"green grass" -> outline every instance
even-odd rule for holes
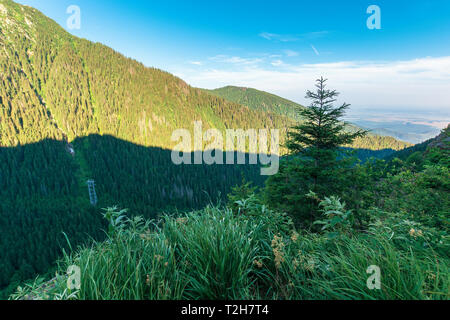
[[[46,283],[40,280],[19,289],[12,299],[32,298],[36,299],[143,300],[223,299],[227,300],[248,299],[396,299],[406,300],[421,299],[449,299],[449,256],[433,250],[401,245],[383,234],[369,234],[343,235],[332,240],[324,235],[307,233],[299,234],[293,230],[270,222],[277,221],[280,215],[263,207],[250,207],[244,202],[238,214],[229,209],[210,206],[203,210],[190,213],[181,218],[165,217],[157,223],[138,218],[129,219],[113,208],[108,210],[105,215],[111,221],[107,241],[81,248],[66,256],[59,264],[59,273],[52,281]],[[65,270],[72,265],[81,267],[81,288],[75,291],[68,290]],[[381,268],[381,290],[370,290],[366,283],[369,276],[366,271],[372,264]]]

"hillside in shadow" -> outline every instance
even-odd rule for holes
[[[102,239],[104,226],[100,214],[101,208],[114,205],[129,209],[131,214],[142,215],[148,218],[156,218],[160,213],[190,210],[204,207],[209,202],[216,202],[224,198],[233,186],[240,183],[244,177],[258,185],[263,185],[265,177],[261,176],[259,165],[176,165],[172,163],[170,150],[141,146],[109,136],[92,135],[87,137],[77,138],[70,146],[64,142],[48,139],[36,143],[15,147],[0,148],[0,270],[0,288],[12,282],[30,278],[36,273],[46,272],[50,266],[62,253],[61,248],[68,248],[63,231],[71,241],[72,248],[91,237],[95,239]],[[98,201],[97,206],[91,206],[87,184],[87,179],[94,179]]]
[[[71,246],[75,247],[90,238],[100,239],[104,236],[101,208],[115,205],[129,209],[130,214],[143,216],[147,218],[157,218],[160,213],[172,213],[202,208],[207,204],[225,200],[232,187],[241,183],[243,178],[261,187],[267,177],[261,176],[260,165],[249,165],[249,154],[235,154],[235,162],[238,156],[245,156],[247,165],[174,165],[171,158],[172,151],[154,147],[144,147],[110,136],[91,135],[74,140],[71,145],[61,141],[48,139],[22,146],[0,148],[0,270],[0,288],[31,277],[36,273],[46,272],[63,251],[69,247],[64,234],[71,240]],[[87,183],[90,179],[94,180],[98,202],[94,207],[90,201]],[[378,151],[360,150],[361,157],[386,155],[390,150]]]

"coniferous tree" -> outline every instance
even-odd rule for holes
[[[308,90],[305,98],[312,100],[311,106],[299,110],[300,115],[305,121],[293,127],[293,130],[288,133],[288,140],[286,144],[289,150],[293,153],[297,152],[311,154],[310,150],[334,150],[343,145],[351,144],[357,137],[363,137],[367,132],[362,130],[358,130],[354,132],[345,131],[346,123],[339,120],[344,116],[350,105],[345,103],[338,107],[333,106],[339,94],[336,90],[330,90],[326,88],[326,79],[322,78],[317,80],[316,88],[315,92]]]
[[[366,132],[362,130],[351,132],[345,131],[346,123],[340,120],[350,105],[345,103],[338,107],[334,106],[339,93],[334,90],[326,89],[326,79],[317,79],[316,91],[307,91],[306,98],[311,99],[312,103],[308,108],[299,110],[300,116],[305,120],[294,127],[288,134],[286,146],[292,155],[280,166],[280,172],[267,180],[266,201],[273,207],[283,210],[292,215],[299,224],[308,227],[312,225],[318,214],[317,209],[318,202],[326,196],[333,195],[339,195],[349,185],[347,180],[354,164],[351,158],[345,156],[345,150],[341,146],[351,144],[356,138],[365,136]]]

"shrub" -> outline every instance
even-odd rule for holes
[[[329,197],[331,198],[326,197],[325,200],[321,201],[319,205],[321,211],[325,217],[325,220],[318,220],[313,223],[322,226],[322,231],[328,231],[327,236],[331,239],[335,238],[341,234],[351,232],[352,222],[352,211],[345,208],[346,204],[341,202],[340,198],[333,196]],[[312,192],[311,196],[316,196]]]

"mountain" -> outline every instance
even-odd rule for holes
[[[137,218],[129,219],[125,213],[114,208],[108,208],[109,233],[105,240],[74,249],[60,261],[56,270],[20,287],[9,298],[16,300],[154,300],[165,299],[186,300],[245,299],[314,300],[387,299],[449,300],[449,220],[449,133],[448,129],[430,143],[427,149],[416,153],[406,161],[395,160],[395,167],[388,168],[385,162],[378,162],[351,169],[353,179],[346,179],[349,187],[341,194],[350,198],[344,203],[340,198],[333,196],[320,202],[320,207],[326,207],[323,220],[316,220],[316,224],[330,223],[321,232],[297,227],[291,222],[295,215],[286,215],[258,196],[248,184],[233,189],[227,206],[208,206],[201,210],[174,216],[166,215],[152,228],[155,222]],[[373,263],[383,267],[384,290],[373,290],[364,285],[367,277],[367,266]],[[81,266],[80,290],[72,290],[66,275],[70,266]],[[340,217],[344,214],[363,219],[363,224]],[[25,246],[16,246],[19,251]]]
[[[64,234],[68,236],[73,247],[91,237],[96,238],[103,237],[99,208],[115,204],[131,209],[136,214],[151,218],[166,210],[176,211],[199,208],[210,202],[216,202],[244,177],[261,186],[264,181],[259,174],[259,166],[175,166],[170,157],[175,142],[170,139],[174,130],[184,128],[193,131],[193,121],[203,121],[203,129],[216,128],[222,131],[229,128],[243,129],[280,128],[282,142],[287,130],[294,122],[289,113],[295,105],[276,106],[264,101],[265,107],[260,109],[230,101],[190,86],[180,79],[168,73],[142,64],[126,57],[103,45],[72,36],[52,20],[31,7],[19,5],[10,0],[0,0],[0,271],[0,288],[16,284],[21,280],[32,277],[36,272],[46,272],[67,245]],[[363,147],[374,150],[404,148],[406,144],[389,137],[370,136],[355,142],[354,147]],[[98,202],[96,207],[91,205],[86,182],[89,178],[95,180]]]
[[[430,146],[432,148],[438,148],[442,150],[447,153],[450,151],[450,123],[435,139],[431,139]]]
[[[199,208],[225,194],[244,177],[262,185],[259,166],[177,166],[171,162],[172,132],[176,129],[185,128],[192,132],[194,120],[203,120],[203,130],[213,127],[223,131],[227,128],[287,128],[292,120],[269,112],[258,112],[241,105],[226,101],[189,86],[184,81],[160,70],[149,68],[102,45],[71,36],[53,21],[34,9],[8,0],[0,0],[0,270],[0,288],[31,277],[37,272],[46,272],[67,246],[63,232],[68,235],[73,247],[91,237],[98,238],[103,236],[100,208],[114,204],[132,209],[136,213],[152,219],[165,210],[182,210]],[[96,207],[91,206],[86,182],[89,178],[95,180],[98,203]]]
[[[443,149],[442,153],[448,153],[450,138],[449,139],[450,133],[450,124],[437,136],[431,139],[429,139],[423,142],[407,148],[400,150],[396,151],[390,155],[384,158],[389,161],[390,161],[396,158],[403,160],[407,159],[411,156],[416,153],[426,153],[427,149],[432,149],[436,147]]]
[[[230,166],[226,165],[176,165],[171,162],[171,151],[155,147],[145,147],[109,136],[92,135],[75,139],[71,144],[76,151],[74,157],[67,152],[65,142],[52,139],[45,139],[39,142],[15,147],[0,147],[0,268],[0,289],[12,283],[12,289],[16,288],[19,281],[33,277],[35,273],[46,273],[62,253],[62,249],[69,250],[68,237],[73,248],[91,238],[99,240],[105,236],[101,230],[105,227],[100,214],[101,208],[113,205],[128,209],[133,213],[153,219],[163,212],[181,212],[204,207],[207,203],[216,202],[244,178],[259,186],[263,185],[264,177],[260,175],[259,166],[251,165]],[[87,179],[94,179],[98,204],[91,206],[87,183]]]
[[[406,141],[410,143],[417,144],[425,141],[438,135],[440,131],[438,128],[429,125],[419,124],[401,121],[388,121],[384,122],[378,121],[357,120],[353,121],[356,125],[369,130],[374,134],[394,137],[395,138],[402,141]]]
[[[72,36],[54,22],[32,8],[18,5],[9,0],[1,0],[2,8],[0,43],[1,116],[4,120],[0,132],[0,145],[7,146],[40,141],[46,138],[64,139],[68,141],[91,134],[106,134],[147,146],[171,148],[176,144],[170,140],[173,130],[181,128],[192,129],[194,120],[202,120],[204,129],[215,128],[223,130],[227,128],[284,128],[290,125],[289,119],[270,112],[258,112],[247,107],[221,99],[189,86],[182,80],[162,71],[147,67],[114,51],[108,47]]]
[[[254,110],[263,111],[268,111],[294,119],[300,120],[297,112],[299,108],[305,108],[301,105],[267,92],[257,90],[252,88],[249,88],[230,86],[206,91],[212,94],[230,101],[244,105]]]
[[[251,109],[266,112],[272,112],[278,115],[284,116],[296,122],[302,120],[299,115],[298,110],[306,107],[270,93],[250,88],[231,86],[226,87],[210,90],[203,89],[216,96],[248,107]],[[367,136],[355,140],[351,147],[359,149],[376,150],[383,151],[379,154],[385,155],[395,150],[400,150],[412,145],[395,138],[385,132],[379,132],[371,131]],[[348,124],[347,128],[350,132],[359,129],[355,124]]]
[[[247,95],[230,94],[241,91],[230,87],[221,91],[231,93],[226,95],[227,100],[199,89],[193,88],[180,79],[163,71],[147,67],[136,61],[127,58],[105,46],[72,36],[54,22],[33,8],[19,5],[10,0],[1,0],[2,8],[1,13],[0,38],[1,102],[0,116],[3,120],[0,129],[0,145],[7,146],[36,142],[46,138],[63,140],[70,142],[76,138],[93,134],[108,135],[146,146],[173,148],[175,144],[171,139],[172,131],[183,128],[193,131],[193,121],[202,120],[204,129],[215,128],[222,130],[229,128],[277,128],[281,129],[282,141],[288,127],[294,123],[297,104],[270,94],[249,89]],[[382,143],[372,143],[373,137],[354,146],[376,150],[387,148],[399,149],[406,147],[405,143],[382,139]]]

